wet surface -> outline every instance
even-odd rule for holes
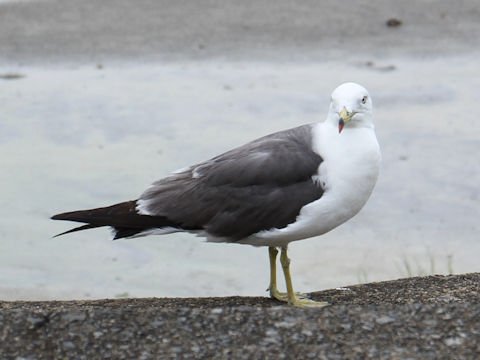
[[[208,158],[260,136],[286,128],[325,119],[331,91],[342,81],[356,81],[366,86],[373,96],[377,131],[384,157],[379,181],[370,201],[356,218],[325,236],[292,244],[290,252],[295,290],[305,291],[415,275],[478,272],[478,201],[480,194],[480,164],[477,158],[480,127],[474,107],[480,94],[477,43],[480,26],[470,0],[462,8],[443,1],[429,13],[388,3],[376,6],[366,4],[361,13],[372,21],[360,21],[351,13],[333,12],[350,23],[346,34],[339,28],[318,26],[318,37],[307,36],[322,14],[306,18],[279,41],[276,30],[293,3],[286,2],[272,17],[271,27],[258,25],[249,31],[239,28],[221,36],[214,36],[216,27],[206,28],[203,50],[172,39],[175,34],[145,29],[153,22],[148,0],[136,7],[131,36],[126,39],[122,22],[99,31],[98,26],[109,23],[105,18],[88,17],[82,28],[78,17],[94,5],[90,2],[64,4],[58,22],[40,22],[56,4],[55,0],[0,4],[0,50],[0,89],[2,113],[0,124],[0,232],[0,299],[83,299],[109,297],[263,295],[268,281],[267,250],[246,246],[204,243],[191,235],[175,235],[111,242],[109,230],[100,229],[54,239],[50,237],[67,229],[69,224],[50,221],[49,217],[57,212],[102,206],[135,198],[153,181],[177,169]],[[202,20],[198,18],[176,35],[197,42],[202,36],[194,31]],[[229,25],[236,21],[231,3],[221,15]],[[164,10],[189,15],[197,12],[181,5]],[[385,23],[390,18],[402,19],[402,25],[391,30]],[[120,2],[108,16],[120,13],[129,3]],[[252,35],[265,32],[264,42]],[[32,27],[19,28],[18,24],[38,24]],[[161,25],[175,32],[178,26]],[[90,31],[99,35],[91,42]]]

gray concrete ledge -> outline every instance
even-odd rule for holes
[[[480,353],[480,332],[478,326],[480,322],[480,273],[453,276],[430,276],[361,285],[313,293],[312,298],[330,301],[332,305],[321,309],[295,309],[264,297],[129,299],[109,299],[90,301],[29,302],[0,302],[0,359],[156,359],[163,358],[256,359],[362,359],[366,358],[467,359],[477,358]]]

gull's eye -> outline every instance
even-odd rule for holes
[[[363,103],[361,104],[366,104],[367,100],[367,96],[364,96],[361,101]]]

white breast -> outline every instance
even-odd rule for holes
[[[331,230],[349,219],[359,212],[369,198],[378,177],[379,167],[381,156],[379,146],[373,128],[351,128],[339,134],[338,129],[327,122],[316,125],[314,131],[314,150],[322,157],[323,161],[319,167],[318,178],[325,186],[325,192],[321,198],[303,207],[295,222],[282,229],[275,229],[254,234],[242,242],[254,245],[284,246],[289,242],[323,234]]]

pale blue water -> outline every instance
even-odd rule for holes
[[[382,72],[348,63],[297,64],[245,63],[119,64],[99,70],[94,67],[20,68],[0,68],[0,74],[15,71],[27,76],[17,80],[0,80],[0,200],[0,299],[19,299],[111,297],[125,292],[133,296],[263,295],[268,282],[267,249],[247,246],[205,243],[193,236],[181,234],[111,242],[109,230],[97,229],[53,239],[52,235],[68,229],[71,224],[51,221],[48,217],[58,212],[101,206],[135,198],[150,183],[176,169],[207,158],[270,132],[325,119],[330,92],[343,81],[355,81],[367,86],[374,100],[376,125],[384,159],[378,184],[368,204],[356,218],[325,236],[293,244],[291,250],[294,284],[298,290],[309,291],[367,281],[398,278],[409,274],[437,273],[478,271],[478,231],[480,168],[478,157],[480,126],[475,109],[480,95],[477,56],[433,61],[395,60],[396,70]]]

